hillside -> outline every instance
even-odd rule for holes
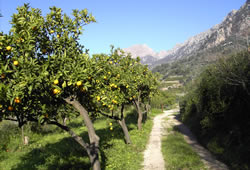
[[[213,62],[222,57],[230,55],[247,48],[249,44],[250,27],[249,12],[250,11],[248,7],[250,5],[249,1],[238,10],[234,10],[229,13],[225,18],[221,24],[216,25],[212,28],[207,31],[197,35],[189,39],[185,42],[176,46],[176,47],[169,51],[169,55],[161,59],[156,61],[150,65],[154,72],[159,72],[166,77],[170,75],[182,75],[186,76],[190,79],[198,74],[203,67],[203,66]]]

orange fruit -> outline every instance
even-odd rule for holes
[[[7,51],[11,51],[12,47],[11,46],[7,46],[6,49]]]
[[[98,96],[96,97],[97,101],[100,101],[101,97],[100,99],[100,96]]]
[[[9,111],[13,111],[14,109],[12,106],[8,106],[8,109]]]
[[[19,63],[17,60],[14,60],[13,63],[16,67]]]
[[[82,85],[82,82],[81,81],[77,81],[76,84],[78,87]]]
[[[15,103],[21,103],[21,101],[19,97],[16,97],[14,100]]]
[[[59,91],[61,90],[55,89],[53,90],[53,94],[57,94],[61,92]]]
[[[59,80],[55,79],[57,80],[53,80],[55,81],[53,82],[55,85],[59,84]]]

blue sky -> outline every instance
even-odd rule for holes
[[[0,18],[0,30],[6,33],[10,28],[9,22],[11,19],[12,14],[16,12],[16,7],[29,2],[31,7],[43,9],[42,10],[44,16],[49,11],[49,7],[54,6],[60,7],[66,14],[71,14],[72,9],[82,9],[87,8],[95,17],[98,22],[86,26],[83,36],[81,38],[81,42],[86,48],[90,49],[90,53],[109,53],[111,43],[116,46],[114,47],[126,48],[136,44],[146,44],[157,52],[170,49],[175,45],[183,42],[190,37],[204,31],[221,22],[226,15],[233,9],[239,9],[247,0],[182,0],[177,1],[171,0],[0,0],[0,8],[1,12],[4,17]]]

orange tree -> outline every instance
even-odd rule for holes
[[[138,129],[141,129],[142,113],[140,107],[140,103],[146,103],[149,99],[157,90],[157,80],[155,76],[152,72],[148,70],[147,66],[144,66],[139,63],[139,58],[133,59],[130,54],[126,54],[120,49],[115,49],[112,47],[110,55],[100,54],[102,55],[94,55],[92,59],[96,64],[96,68],[95,75],[96,80],[92,80],[97,86],[93,93],[95,98],[94,101],[96,108],[95,112],[100,113],[110,118],[118,121],[122,128],[125,136],[126,143],[131,143],[123,112],[124,110],[124,105],[135,104],[138,114]],[[118,108],[122,112],[115,112]]]
[[[111,119],[118,121],[123,131],[125,136],[125,140],[127,144],[131,143],[129,133],[125,121],[124,112],[123,114],[124,109],[124,105],[127,104],[126,94],[122,92],[127,86],[123,72],[121,64],[124,60],[128,60],[127,56],[121,54],[119,49],[114,50],[113,47],[110,55],[102,54],[94,55],[92,60],[96,65],[96,71],[91,75],[95,78],[89,77],[95,85],[94,91],[90,93],[93,94],[93,103],[91,106],[95,105],[95,110],[92,111],[98,114],[101,114]]]
[[[0,119],[6,119],[18,121],[20,127],[28,121],[36,121],[42,124],[46,123],[50,124],[54,124],[69,132],[72,137],[87,151],[93,169],[100,169],[100,164],[98,156],[99,148],[99,138],[96,134],[93,125],[86,109],[87,104],[83,102],[91,100],[92,95],[83,93],[84,89],[91,88],[92,84],[88,82],[88,74],[93,67],[93,63],[89,60],[88,55],[84,53],[83,48],[78,41],[82,26],[95,21],[94,17],[85,10],[79,11],[74,9],[72,18],[62,13],[61,9],[54,7],[50,8],[50,13],[43,17],[39,9],[30,8],[26,3],[24,6],[17,8],[17,14],[12,15],[12,27],[8,35],[1,33],[0,38],[0,72],[1,76],[0,95]],[[59,119],[63,116],[71,116],[64,108],[68,105],[78,110],[83,119],[88,130],[89,144],[85,142],[68,127],[61,124]]]
[[[138,56],[136,59],[131,58],[131,55],[128,54],[126,59],[121,62],[121,65],[122,75],[124,78],[124,83],[125,87],[122,91],[124,94],[126,101],[127,104],[134,104],[138,114],[137,126],[140,131],[142,127],[143,114],[141,108],[141,104],[149,102],[150,98],[157,92],[158,84],[157,76],[155,75],[150,71],[149,71],[147,66],[140,63],[140,60]],[[119,52],[125,55],[126,55],[123,51]]]

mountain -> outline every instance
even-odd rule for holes
[[[153,50],[145,45],[138,45],[125,49],[125,51],[130,52],[134,55],[140,56],[143,64],[147,64],[152,68],[158,65],[166,63],[171,63],[180,60],[191,58],[196,58],[199,56],[203,56],[203,61],[213,61],[217,59],[220,54],[225,53],[229,53],[236,50],[237,51],[249,47],[250,28],[250,2],[249,0],[238,10],[232,10],[224,19],[221,23],[216,25],[210,29],[206,31],[192,37],[185,41],[184,43],[178,44],[172,49],[168,51],[162,51],[159,53],[154,52]]]
[[[134,45],[128,48],[123,49],[125,52],[130,53],[131,53],[133,57],[135,57],[140,56],[141,60],[141,63],[145,64],[149,64],[156,62],[156,61],[161,59],[166,56],[167,52],[166,51],[162,51],[158,53],[153,50],[153,49],[149,47],[145,44],[137,44],[139,45]]]
[[[250,34],[250,18],[248,6],[250,3],[246,3],[238,10],[234,10],[229,13],[224,19],[221,23],[216,25],[207,31],[194,36],[189,39],[183,43],[177,45],[169,51],[169,55],[168,55],[161,59],[156,61],[153,65],[158,65],[164,63],[180,59],[189,57],[197,54],[198,53],[204,52],[215,47],[222,46],[224,47],[229,46],[233,46],[240,49],[247,48],[248,38]]]

